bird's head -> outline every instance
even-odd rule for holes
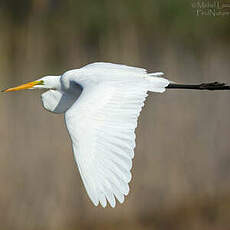
[[[60,89],[61,85],[60,80],[60,76],[45,76],[35,81],[26,83],[18,86],[2,90],[2,92],[10,92],[27,89],[39,89],[37,88],[44,89]]]

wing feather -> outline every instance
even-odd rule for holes
[[[65,78],[70,79],[83,87],[83,90],[79,98],[65,113],[65,120],[72,142],[75,160],[77,164],[84,184],[87,192],[94,205],[100,204],[105,208],[108,202],[112,208],[116,206],[116,198],[121,204],[124,200],[124,198],[129,192],[129,183],[132,176],[130,171],[132,167],[132,160],[134,156],[135,140],[135,129],[137,125],[137,120],[143,106],[148,91],[161,92],[165,92],[165,87],[169,84],[169,80],[159,77],[161,73],[148,75],[144,69],[122,65],[107,63],[94,63],[77,70],[69,71],[62,76]]]
[[[109,69],[110,71],[114,69],[119,70],[117,71],[124,70],[131,72],[141,73],[145,73],[147,72],[146,69],[137,67],[129,66],[122,64],[118,64],[102,62],[94,62],[96,63],[92,63],[87,65],[81,68],[90,69],[88,68],[95,69]]]
[[[124,196],[128,194],[129,190],[128,184],[131,179],[132,158],[134,157],[135,137],[135,129],[137,125],[137,119],[139,115],[145,99],[147,95],[147,84],[143,81],[138,82],[134,81],[128,85],[123,82],[112,82],[104,82],[92,87],[84,89],[78,101],[66,112],[65,117],[68,130],[72,139],[74,154],[84,184],[90,198],[95,205],[101,204],[104,208],[109,203],[111,207],[115,207],[116,203],[115,197],[121,204],[124,200]]]

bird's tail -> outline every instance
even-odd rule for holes
[[[152,92],[157,92],[161,93],[165,92],[166,88],[170,83],[171,82],[167,79],[160,76],[162,76],[165,74],[161,72],[154,72],[156,73],[151,73],[147,74],[151,77],[147,77],[148,82],[149,80],[148,86],[148,90]]]

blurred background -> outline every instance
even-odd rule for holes
[[[29,230],[119,229],[149,229],[224,230],[230,228],[230,96],[229,92],[204,92],[171,90],[163,94],[151,94],[148,98],[139,120],[139,125],[136,131],[137,139],[136,155],[134,159],[133,178],[130,185],[131,191],[123,205],[118,204],[115,209],[109,208],[94,207],[87,196],[74,161],[69,137],[64,124],[63,115],[57,115],[46,112],[42,107],[40,100],[41,92],[33,90],[0,95],[0,229]],[[105,61],[143,67],[151,71],[163,71],[170,80],[186,83],[193,83],[217,81],[229,83],[230,61],[230,8],[218,9],[223,2],[202,0],[198,1],[177,0],[171,1],[141,0],[93,0],[76,1],[70,0],[0,0],[0,87],[4,88],[40,78],[45,75],[58,75],[71,68],[78,68],[86,64],[97,61]],[[210,12],[214,10],[222,12],[217,16]]]

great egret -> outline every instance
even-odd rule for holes
[[[114,208],[116,204],[115,198],[122,204],[125,197],[129,192],[129,183],[131,179],[131,174],[132,160],[134,156],[135,140],[135,129],[137,125],[137,120],[144,103],[148,91],[162,93],[167,89],[194,89],[221,90],[230,89],[230,87],[216,82],[196,85],[183,85],[173,83],[162,77],[163,72],[151,73],[147,73],[146,69],[117,64],[107,63],[94,63],[85,66],[79,69],[70,70],[59,76],[46,76],[32,82],[4,90],[1,92],[9,92],[18,90],[40,88],[49,90],[41,95],[43,105],[48,111],[56,113],[65,113],[65,120],[72,142],[74,157],[79,169],[81,177],[87,192],[96,207],[99,203],[105,208],[108,202]]]

